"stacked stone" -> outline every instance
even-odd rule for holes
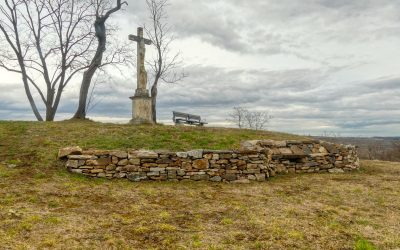
[[[357,150],[356,146],[335,144],[326,142],[313,140],[297,141],[280,141],[264,140],[262,141],[247,141],[242,144],[242,148],[254,150],[265,150],[269,161],[270,175],[289,173],[302,173],[325,172],[337,173],[357,169],[359,168],[359,159],[357,154]]]
[[[218,182],[235,182],[264,181],[269,177],[268,160],[264,151],[254,151],[250,150],[234,151],[227,151],[195,150],[187,152],[150,151],[144,150],[114,151],[92,150],[84,151],[78,147],[60,149],[59,156],[60,159],[66,159],[66,167],[70,172],[77,173],[92,177],[115,178],[127,178],[133,181],[155,180],[153,181],[207,180]]]
[[[70,172],[77,173],[92,177],[115,178],[127,178],[133,181],[153,180],[157,181],[206,180],[218,182],[235,182],[264,181],[275,174],[327,172],[336,173],[359,169],[359,160],[355,146],[335,144],[321,141],[308,140],[304,141],[282,141],[260,140],[258,141],[247,141],[242,144],[242,149],[237,151],[194,150],[187,152],[178,152],[135,150],[121,151],[89,150],[85,151],[78,147],[66,148],[59,151],[59,158],[67,161],[65,165]]]

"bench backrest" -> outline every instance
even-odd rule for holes
[[[173,111],[173,120],[175,121],[176,118],[182,118],[189,121],[189,120],[193,121],[197,121],[199,122],[201,121],[201,117],[197,115],[187,114],[188,113],[177,112]]]

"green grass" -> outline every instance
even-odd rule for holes
[[[152,127],[135,127],[124,125],[62,122],[56,123],[0,122],[0,249],[216,249],[400,249],[400,163],[362,161],[362,170],[346,174],[316,174],[279,176],[263,183],[233,184],[202,182],[152,182],[134,183],[124,180],[89,179],[79,175],[70,174],[56,162],[57,149],[61,147],[79,145],[85,148],[115,149],[138,148],[184,150],[203,147],[214,149],[237,148],[241,140],[266,138],[277,139],[294,139],[299,137],[280,133],[227,129],[158,126]],[[17,168],[9,168],[8,164],[17,164]]]
[[[80,146],[84,148],[111,149],[162,149],[180,151],[194,149],[236,149],[240,147],[240,142],[244,140],[255,139],[272,139],[279,140],[303,138],[299,136],[282,133],[263,131],[241,130],[237,129],[197,127],[171,126],[157,125],[159,126],[137,126],[127,125],[107,124],[92,122],[71,122],[71,121],[48,123],[30,122],[18,122],[0,121],[0,160],[5,161],[9,164],[25,165],[31,162],[42,165],[48,165],[52,163],[59,149],[63,147],[72,146]]]

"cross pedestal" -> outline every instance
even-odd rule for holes
[[[128,39],[137,42],[137,88],[133,97],[129,97],[132,99],[132,119],[129,123],[136,124],[153,124],[152,100],[149,94],[147,87],[147,73],[144,66],[145,58],[145,45],[150,45],[152,44],[151,40],[145,39],[143,36],[143,28],[139,27],[136,35],[130,35]]]
[[[152,101],[151,97],[147,96],[142,96],[134,94],[136,95],[132,97],[129,98],[132,100],[132,119],[129,123],[137,125],[142,124],[153,124],[152,115],[153,117],[152,106]]]

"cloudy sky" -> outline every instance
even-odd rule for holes
[[[197,114],[207,119],[211,126],[231,126],[226,120],[233,107],[240,106],[259,111],[268,111],[273,116],[268,129],[303,134],[320,135],[324,133],[333,133],[345,136],[400,136],[400,15],[400,1],[396,0],[216,0],[171,0],[168,8],[169,22],[176,38],[173,49],[181,51],[184,61],[184,69],[188,76],[179,84],[161,86],[159,104],[159,120],[169,124],[173,110]],[[103,79],[96,90],[96,99],[101,102],[89,113],[91,118],[102,121],[127,122],[131,115],[131,104],[128,98],[135,88],[135,71],[127,68],[124,73]],[[1,77],[0,90],[0,119],[35,120],[18,77],[0,70]],[[129,0],[129,6],[113,19],[121,28],[119,33],[122,38],[136,31],[136,27],[146,22],[145,0]],[[57,117],[58,120],[69,118],[76,108],[79,85],[79,78],[66,88]],[[153,54],[148,47],[149,57]]]

